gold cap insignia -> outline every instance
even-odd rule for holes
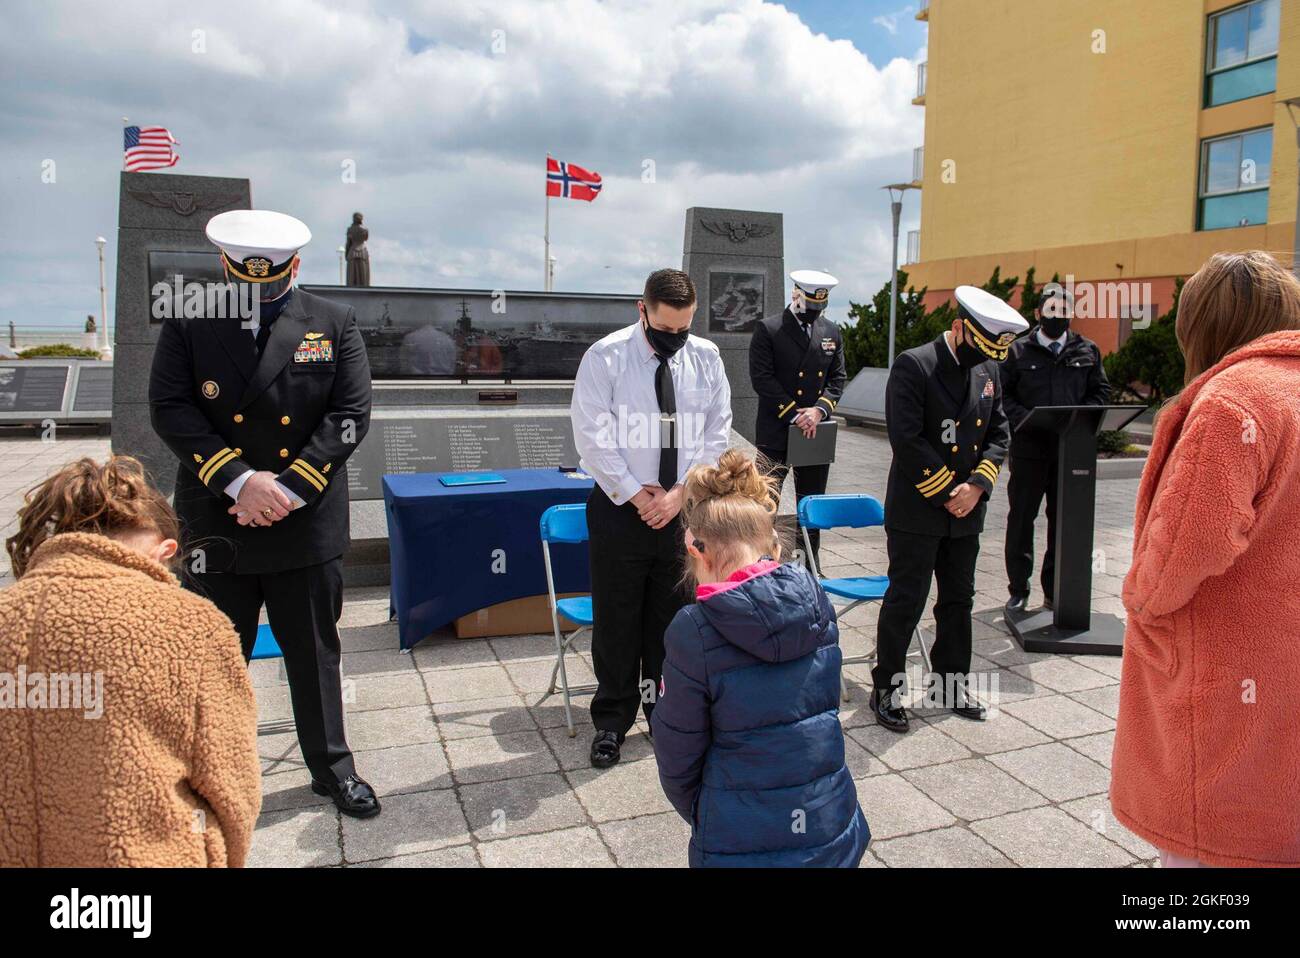
[[[263,257],[249,257],[242,262],[246,273],[251,277],[259,278],[268,276],[272,264],[270,260]]]
[[[215,399],[219,394],[219,386],[215,381],[209,380],[202,383],[202,393],[206,399]]]
[[[1015,338],[1015,334],[1011,332],[1005,332],[1000,334],[997,341],[1000,346],[1005,346],[1011,343]]]

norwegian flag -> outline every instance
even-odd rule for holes
[[[177,164],[180,157],[173,149],[177,142],[167,128],[157,126],[143,127],[133,125],[124,127],[124,170],[130,172],[171,167]]]
[[[600,193],[602,182],[600,175],[573,164],[567,163],[547,157],[546,195],[589,201],[593,201]]]

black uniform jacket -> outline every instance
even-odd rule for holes
[[[799,408],[821,405],[829,418],[841,396],[847,379],[841,332],[838,325],[823,315],[814,320],[807,335],[804,326],[787,306],[781,316],[763,319],[754,327],[749,352],[751,381],[759,398],[756,422],[756,445],[762,448],[785,452],[788,440],[788,430]]]
[[[901,353],[891,368],[886,390],[886,421],[893,457],[889,473],[885,510],[885,527],[925,535],[956,536],[978,534],[983,526],[987,500],[995,484],[1007,452],[1010,431],[1003,411],[997,364],[989,360],[966,371],[957,364],[942,335],[930,343]],[[967,481],[985,490],[980,502],[964,518],[956,518],[943,507],[953,487]]]
[[[1012,430],[1010,455],[1032,459],[1054,459],[1058,451],[1056,433],[1015,429],[1035,407],[1053,405],[1099,405],[1105,403],[1110,393],[1097,344],[1070,330],[1061,353],[1055,357],[1039,340],[1035,330],[1017,339],[1010,347],[1007,360],[1000,366],[1004,408]]]
[[[317,564],[342,555],[349,543],[349,500],[345,463],[367,431],[371,409],[371,382],[366,351],[352,310],[297,289],[273,325],[261,359],[257,357],[253,333],[237,319],[169,319],[161,329],[154,356],[149,389],[153,428],[180,460],[174,503],[182,524],[184,562],[200,547],[207,572],[271,573]],[[223,489],[248,469],[270,471],[306,503],[269,527],[240,526],[227,511],[233,503]]]

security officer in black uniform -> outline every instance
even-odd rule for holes
[[[756,421],[756,443],[761,463],[766,462],[775,481],[777,497],[791,467],[786,464],[789,426],[793,424],[810,436],[815,434],[817,425],[829,418],[841,396],[847,379],[841,331],[838,325],[824,316],[830,292],[839,282],[828,273],[814,270],[797,270],[790,274],[793,285],[792,302],[780,316],[762,319],[752,333],[749,355],[751,380],[759,399]],[[830,464],[793,467],[796,500],[826,492]],[[820,531],[809,529],[809,539],[816,559]]]
[[[885,507],[889,585],[879,614],[871,706],[878,723],[893,731],[906,732],[909,720],[897,694],[905,672],[907,649],[922,614],[932,577],[937,581],[936,639],[930,653],[934,681],[943,682],[946,702],[959,716],[982,721],[987,711],[966,689],[972,646],[971,620],[976,562],[987,503],[1011,440],[1002,405],[997,367],[1006,357],[1010,342],[1029,325],[1007,303],[978,288],[963,285],[955,290],[959,319],[935,341],[902,353],[892,365],[886,388],[886,421],[893,457],[889,473]]]
[[[363,819],[381,809],[373,789],[358,776],[345,738],[337,623],[342,607],[342,556],[349,544],[349,501],[345,463],[367,431],[371,407],[371,383],[366,353],[352,310],[292,288],[299,264],[298,251],[311,237],[306,225],[292,217],[268,211],[239,210],[216,215],[207,226],[207,236],[220,250],[227,277],[252,302],[251,317],[243,318],[227,309],[199,318],[169,319],[159,332],[149,387],[153,428],[180,460],[174,500],[185,538],[184,585],[214,602],[233,622],[247,659],[253,651],[262,604],[284,657],[300,746],[316,793],[329,796],[343,813]]]
[[[1004,407],[1012,431],[1008,493],[1010,508],[1004,549],[1010,599],[1005,606],[1009,612],[1024,612],[1028,601],[1034,558],[1034,526],[1040,505],[1046,496],[1047,546],[1040,577],[1045,608],[1052,609],[1054,594],[1057,475],[1057,435],[1053,432],[1016,430],[1037,405],[1102,405],[1108,400],[1109,387],[1102,364],[1100,350],[1094,342],[1069,329],[1074,300],[1066,287],[1049,283],[1039,304],[1037,328],[1011,345],[1007,361],[1000,368]]]

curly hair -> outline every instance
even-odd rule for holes
[[[33,554],[44,541],[60,533],[83,532],[109,536],[127,531],[146,530],[155,532],[165,539],[179,538],[179,524],[175,512],[162,494],[149,483],[142,464],[133,457],[114,455],[101,464],[87,457],[68,464],[26,493],[18,514],[18,531],[5,542],[15,577],[21,577],[27,570]]]

